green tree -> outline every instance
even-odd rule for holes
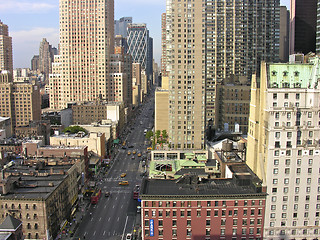
[[[151,137],[153,137],[153,133],[150,129],[146,134],[146,138],[150,140]]]
[[[159,140],[161,133],[160,129],[159,131],[158,129],[155,133],[155,134],[157,141]]]
[[[79,126],[71,126],[66,128],[62,131],[65,133],[68,132],[72,134],[73,134],[77,133],[81,131],[85,133],[87,133],[87,131],[83,128]]]
[[[166,139],[167,141],[168,135],[166,130],[162,130],[162,137],[165,141]]]

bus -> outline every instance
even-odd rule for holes
[[[139,197],[140,186],[139,185],[135,185],[134,189],[133,190],[133,199],[137,200]]]
[[[97,189],[92,193],[91,198],[91,204],[97,204],[101,196],[101,189]]]

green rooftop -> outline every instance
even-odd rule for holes
[[[317,86],[318,78],[320,77],[319,66],[319,57],[315,57],[310,60],[310,63],[273,63],[268,65],[268,87],[273,88],[313,88]]]

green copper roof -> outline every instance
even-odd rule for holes
[[[320,78],[319,60],[318,56],[310,60],[310,63],[305,64],[301,63],[290,63],[282,64],[284,63],[269,64],[268,70],[268,87],[273,88],[312,88],[317,87],[318,78]]]

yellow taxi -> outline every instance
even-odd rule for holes
[[[150,147],[147,148],[148,152],[149,151],[153,149]]]
[[[136,154],[136,150],[132,150],[134,151],[131,153]]]
[[[127,181],[123,181],[119,182],[119,185],[126,186],[124,185],[129,185],[129,182]]]
[[[139,154],[136,156],[141,157],[141,153],[137,153]]]
[[[126,154],[130,155],[131,153],[131,151],[127,151],[129,152]]]
[[[126,175],[126,173],[123,173],[119,176],[122,178],[124,178]]]

